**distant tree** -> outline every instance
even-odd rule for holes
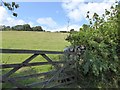
[[[70,32],[71,33],[75,32],[75,30],[73,29],[71,29]]]
[[[0,29],[3,31],[7,31],[11,30],[10,26],[8,26],[2,25],[4,26],[0,26]]]
[[[32,29],[29,24],[25,24],[23,25],[24,31],[32,31]]]
[[[32,30],[29,24],[26,24],[22,25],[17,25],[12,27],[13,30],[24,31],[31,31]]]
[[[59,33],[59,31],[54,31],[57,33]]]
[[[71,29],[70,32],[74,31],[74,29]]]
[[[17,26],[13,26],[12,29],[12,30],[16,30],[19,31],[24,30],[24,29],[23,25],[15,25]]]
[[[6,28],[10,29],[10,26],[6,26]]]
[[[68,33],[68,31],[60,31],[60,33]]]
[[[35,31],[46,31],[44,30],[43,30],[41,26],[35,26],[37,27],[33,27],[32,30]]]
[[[90,28],[90,26],[85,24],[83,24],[82,28],[83,26],[82,30],[88,30],[86,29]],[[81,29],[81,28],[80,27],[80,29]]]
[[[5,25],[0,25],[0,31],[3,31],[5,29]]]

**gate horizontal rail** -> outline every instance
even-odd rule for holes
[[[19,54],[63,54],[65,52],[59,51],[51,51],[37,50],[28,50],[14,49],[0,49],[0,53],[10,53],[13,54],[11,53],[16,54],[18,53]]]
[[[33,66],[43,65],[52,64],[49,62],[34,62],[36,63],[32,63],[22,64],[22,66],[22,67],[26,67]],[[0,63],[0,67],[5,68],[14,68],[20,65],[21,65],[20,63],[18,64],[3,64],[1,65]],[[51,63],[55,64],[62,64],[67,62],[64,61],[55,61]]]

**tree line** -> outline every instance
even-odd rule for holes
[[[40,26],[31,27],[29,24],[25,24],[23,25],[17,25],[12,27],[3,25],[4,26],[0,26],[1,27],[0,30],[3,31],[40,31],[45,32],[45,30]]]
[[[52,32],[50,31],[46,31],[40,26],[36,26],[32,27],[28,24],[23,24],[25,25],[18,25],[10,27],[11,26],[6,26],[4,25],[0,26],[0,31],[34,31],[47,32]],[[54,31],[57,33],[67,33],[78,32],[73,29],[69,30],[71,31]]]

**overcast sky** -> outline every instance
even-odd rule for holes
[[[21,0],[9,0],[9,1],[16,1],[19,5],[20,7],[16,10],[14,11],[18,13],[18,17],[16,17],[12,16],[12,14],[6,7],[0,6],[0,25],[6,25],[10,26],[26,24],[27,23],[31,25],[31,27],[40,25],[41,26],[47,31],[63,31],[67,30],[68,22],[69,20],[69,26],[68,30],[72,29],[73,27],[75,30],[79,30],[80,27],[85,23],[87,23],[86,15],[87,11],[90,11],[90,17],[95,12],[101,15],[103,14],[105,9],[109,9],[110,7],[116,0],[64,0],[64,3],[63,0],[30,0],[27,2],[28,0],[22,0],[22,3]],[[4,1],[8,1],[8,0],[3,0]]]

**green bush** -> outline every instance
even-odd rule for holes
[[[84,45],[86,48],[85,52],[78,58],[76,63],[78,72],[77,71],[78,77],[78,83],[80,87],[84,87],[109,88],[117,88],[119,87],[120,75],[120,69],[119,48],[119,41],[120,19],[120,6],[117,2],[116,4],[118,5],[111,6],[111,7],[110,11],[106,10],[105,11],[105,15],[104,13],[101,17],[96,13],[95,12],[92,18],[89,18],[89,10],[87,13],[87,17],[89,20],[89,25],[85,25],[85,23],[82,28],[81,27],[79,32],[73,32],[68,36],[66,40],[70,42],[72,46],[79,45]]]

